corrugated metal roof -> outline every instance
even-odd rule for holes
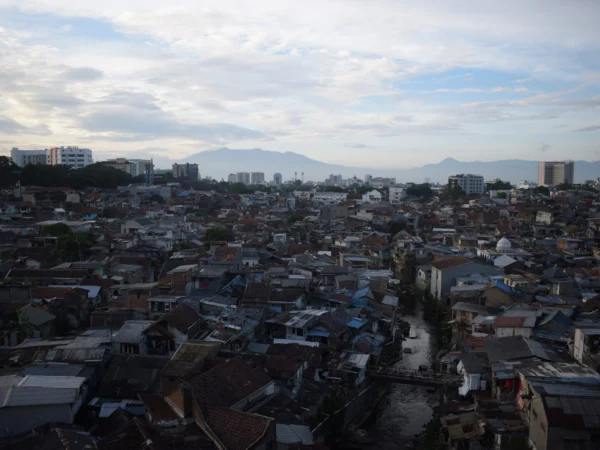
[[[10,396],[5,403],[5,406],[26,406],[74,403],[78,395],[78,389],[70,388],[34,387],[15,386],[11,391]]]
[[[150,326],[154,322],[147,320],[138,320],[136,321],[126,321],[116,334],[113,337],[113,342],[122,343],[139,343],[142,338],[142,334],[144,330]]]
[[[48,376],[26,375],[18,385],[22,387],[36,387],[59,388],[72,388],[79,389],[85,381],[85,378],[73,376]]]
[[[353,364],[353,365],[357,367],[362,368],[366,367],[367,364],[369,359],[369,354],[358,353],[353,353],[355,354],[351,354],[347,361]]]
[[[304,425],[281,424],[277,423],[276,426],[276,441],[285,444],[293,444],[314,445],[313,437],[309,427]]]

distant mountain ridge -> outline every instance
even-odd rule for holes
[[[518,160],[504,160],[488,162],[475,161],[465,162],[451,158],[447,158],[440,162],[415,168],[394,168],[394,161],[390,162],[390,168],[378,169],[325,163],[294,152],[279,152],[260,149],[236,149],[222,148],[216,150],[206,151],[193,154],[177,162],[198,163],[201,176],[211,176],[216,179],[226,179],[230,173],[243,172],[265,172],[265,180],[272,180],[273,174],[278,172],[283,175],[284,180],[294,179],[294,172],[298,173],[296,178],[301,180],[303,171],[305,180],[322,181],[331,174],[340,174],[345,178],[356,176],[362,180],[367,173],[376,176],[394,176],[399,183],[407,182],[421,183],[427,181],[445,183],[450,175],[461,173],[471,173],[483,175],[486,180],[498,178],[515,183],[521,180],[537,181],[538,161]],[[582,182],[589,179],[595,179],[600,176],[600,161],[575,161],[575,182]]]

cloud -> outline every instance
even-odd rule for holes
[[[372,146],[365,144],[360,143],[356,144],[346,144],[346,147],[357,149],[365,149],[372,148]]]
[[[124,107],[107,107],[84,115],[79,119],[80,126],[91,133],[94,138],[107,138],[111,140],[139,140],[143,141],[157,139],[163,137],[198,140],[208,143],[220,143],[244,139],[273,140],[261,132],[226,123],[210,123],[204,124],[180,122],[170,115],[161,110],[143,109],[132,109]]]
[[[35,128],[27,127],[9,118],[4,117],[0,116],[0,133],[13,134],[15,135],[20,134],[43,135],[51,134],[47,127],[43,126],[33,127]]]
[[[552,147],[548,144],[542,144],[539,149],[539,151],[544,152],[544,153],[550,150],[551,148]]]
[[[44,130],[29,124],[44,124],[57,140],[74,144],[91,140],[98,151],[119,147],[124,154],[148,147],[182,154],[194,147],[242,143],[249,148],[275,136],[283,149],[340,160],[347,156],[385,165],[387,147],[409,152],[422,147],[432,150],[415,154],[414,164],[441,159],[460,149],[484,160],[489,140],[509,158],[528,146],[531,135],[562,135],[585,124],[600,123],[600,99],[597,95],[600,38],[594,18],[598,16],[600,4],[591,2],[575,8],[557,0],[544,1],[545,17],[537,15],[541,0],[532,4],[508,0],[499,4],[474,7],[471,1],[456,0],[449,10],[443,0],[433,0],[425,5],[374,0],[358,14],[347,2],[307,0],[303,5],[286,0],[261,2],[251,6],[240,0],[223,0],[206,8],[191,0],[179,0],[169,6],[158,0],[104,0],[100,3],[59,0],[1,1],[14,7],[0,10],[0,57],[4,63],[0,79],[0,111],[10,111],[10,119],[20,126],[26,144],[27,135]],[[583,135],[566,150],[554,141],[553,154],[565,150],[583,158],[593,135]],[[348,148],[373,148],[368,152],[348,152]],[[466,104],[456,93],[478,101]]]
[[[573,130],[573,132],[591,132],[595,131],[600,130],[600,125],[595,125],[597,126],[590,126],[577,129]]]
[[[71,68],[67,70],[63,73],[63,77],[67,80],[77,82],[85,82],[94,81],[100,79],[103,75],[103,71],[90,67],[78,67],[76,68]]]

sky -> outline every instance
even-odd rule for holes
[[[170,1],[142,0],[0,0],[0,153],[7,155],[12,147],[30,149],[72,144],[93,149],[96,160],[116,156],[182,159],[191,154],[222,147],[293,151],[324,162],[378,168],[419,166],[452,157],[462,161],[513,159],[548,160],[600,160],[600,35],[597,20],[600,15],[599,0],[408,1],[358,0],[301,1],[271,0]]]

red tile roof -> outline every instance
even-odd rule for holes
[[[263,371],[254,369],[250,366],[241,358],[235,358],[217,366],[210,370],[190,380],[189,383],[194,394],[197,400],[206,405],[221,406],[231,407],[269,383],[272,379]]]
[[[241,412],[223,407],[209,407],[206,411],[206,420],[210,427],[228,450],[246,450],[254,447],[267,433],[271,421],[265,417]]]
[[[501,316],[496,318],[494,325],[496,327],[522,327],[527,317],[521,316]]]
[[[450,257],[438,260],[432,263],[433,267],[439,270],[443,270],[454,267],[460,266],[466,264],[473,262],[467,258],[456,256],[458,257]]]

